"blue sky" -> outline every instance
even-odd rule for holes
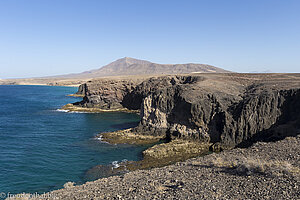
[[[300,72],[300,1],[296,0],[183,0],[85,0],[0,0],[0,78],[29,77],[52,75],[83,71],[98,68],[119,58],[127,56],[147,60],[158,63],[186,63],[190,62],[210,64],[230,70],[240,72],[269,71],[276,72]]]

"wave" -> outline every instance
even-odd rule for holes
[[[56,109],[56,111],[60,112],[73,113],[89,113],[89,112],[75,111],[66,110],[62,109]]]
[[[97,140],[98,140],[102,141],[103,137],[102,135],[99,135],[94,138]]]
[[[124,166],[125,163],[129,161],[127,159],[123,159],[123,160],[119,162],[120,161],[114,161],[111,163],[112,167],[112,169],[117,168],[121,167],[119,166]]]
[[[96,136],[92,139],[96,140],[100,141],[98,142],[109,144],[109,142],[103,141],[103,136],[102,135],[98,135]]]
[[[120,166],[118,161],[113,161],[112,164],[112,168],[119,168]]]
[[[69,112],[69,110],[57,109],[56,110],[56,111],[61,112]]]

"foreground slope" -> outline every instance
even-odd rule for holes
[[[122,176],[117,176],[101,179],[78,186],[73,187],[71,184],[66,184],[67,189],[56,190],[45,195],[51,199],[62,199],[66,200],[71,199],[289,199],[294,200],[299,199],[300,193],[300,156],[298,152],[300,151],[300,136],[288,138],[274,143],[258,143],[247,149],[235,149],[217,154],[213,154],[202,157],[192,159],[165,167],[148,170],[141,170],[128,173]]]

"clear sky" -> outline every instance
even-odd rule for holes
[[[74,72],[80,72],[100,67],[122,57],[130,57],[147,60],[158,63],[186,63],[190,62],[209,64],[226,69],[239,72],[262,72],[268,70],[275,72],[300,72],[300,0],[294,0],[134,0],[0,0],[0,78],[29,77],[64,74]]]

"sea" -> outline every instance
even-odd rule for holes
[[[67,182],[74,182],[81,185],[92,178],[86,176],[87,171],[97,165],[116,165],[120,162],[126,160],[140,160],[142,151],[148,147],[123,144],[121,145],[110,145],[94,137],[101,132],[106,132],[129,128],[137,125],[139,118],[138,114],[117,112],[105,113],[93,113],[63,112],[59,110],[65,104],[82,100],[82,98],[66,96],[77,92],[77,87],[47,86],[32,86],[10,85],[2,85],[0,88],[0,194],[42,193],[61,188]]]

